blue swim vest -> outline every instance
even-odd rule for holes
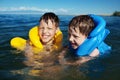
[[[111,50],[111,47],[109,46],[105,43],[104,44],[104,40],[106,37],[110,32],[109,30],[105,28],[106,24],[105,20],[101,17],[96,15],[91,14],[88,16],[92,17],[93,21],[94,20],[96,28],[95,26],[95,28],[90,34],[84,42],[76,49],[71,49],[74,50],[75,54],[75,55],[80,56],[84,56],[89,55],[96,47],[99,51],[101,55],[102,54],[106,53],[106,52]]]

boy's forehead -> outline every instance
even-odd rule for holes
[[[77,27],[69,27],[69,30],[72,31],[79,32],[79,28]]]
[[[72,33],[80,33],[80,31],[78,27],[69,27],[69,32]]]
[[[40,23],[45,23],[50,24],[54,24],[54,22],[50,19],[46,19],[48,20],[43,19],[43,21],[42,19]]]
[[[53,23],[49,18],[47,21],[43,20],[41,20],[40,25],[48,25],[50,27],[56,26],[55,25],[54,21]]]

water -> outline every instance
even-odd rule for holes
[[[44,72],[41,72],[38,77],[30,74],[31,68],[24,65],[22,62],[24,60],[24,56],[18,51],[12,48],[11,48],[9,43],[11,38],[18,36],[28,39],[28,33],[29,29],[38,24],[39,18],[42,15],[17,14],[0,14],[0,80],[119,80],[120,78],[119,73],[120,75],[120,62],[119,64],[120,58],[120,46],[119,48],[120,42],[120,35],[119,37],[120,31],[120,27],[119,29],[120,23],[120,17],[115,17],[103,16],[107,23],[107,26],[106,26],[110,31],[111,32],[107,37],[105,41],[105,42],[111,46],[112,46],[112,50],[110,54],[102,57],[100,57],[94,60],[84,64],[79,67],[75,66],[71,66],[67,67],[58,65],[45,68]],[[64,35],[63,44],[65,45],[67,42],[67,26],[70,20],[73,16],[69,16],[65,15],[67,16],[59,16],[60,20],[60,27]]]

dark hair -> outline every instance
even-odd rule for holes
[[[79,28],[80,33],[82,33],[84,35],[88,36],[93,29],[94,29],[95,25],[93,20],[90,16],[86,15],[80,15],[75,17],[70,21],[69,26],[69,30],[71,26],[73,29],[78,28]]]
[[[41,17],[39,21],[41,22],[41,20],[44,20],[48,25],[48,21],[49,19],[53,22],[51,23],[55,23],[55,26],[58,27],[59,25],[59,19],[57,15],[51,12],[47,12],[49,13],[46,13]]]

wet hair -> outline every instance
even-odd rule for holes
[[[86,15],[80,15],[75,17],[70,21],[69,25],[69,29],[72,28],[76,31],[75,28],[78,28],[80,32],[81,33],[86,36],[88,36],[93,29],[94,29],[95,25],[93,20],[90,16]]]
[[[42,19],[43,20],[48,24],[48,23],[49,18],[52,22],[53,23],[55,23],[55,26],[58,27],[59,25],[59,19],[57,15],[52,12],[47,12],[49,13],[45,13],[40,19],[39,21],[40,23]]]

